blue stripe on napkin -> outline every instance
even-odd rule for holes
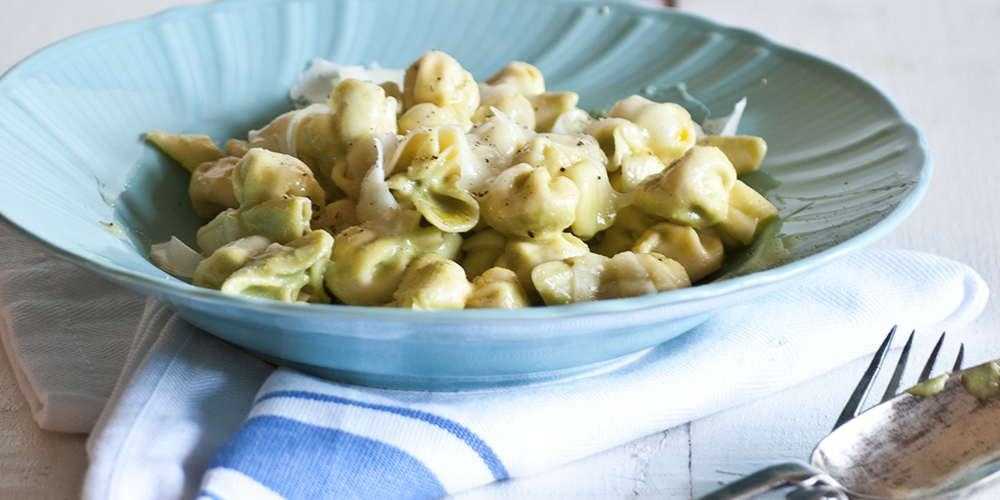
[[[492,473],[495,480],[507,479],[509,474],[502,462],[489,445],[473,432],[455,421],[433,414],[416,410],[383,405],[378,405],[350,399],[307,391],[276,391],[262,396],[256,401],[255,405],[265,400],[275,398],[297,398],[355,406],[378,411],[382,411],[429,423],[442,429],[458,437],[477,453]]]
[[[373,498],[428,499],[446,495],[450,490],[509,478],[509,472],[491,447],[472,430],[453,420],[425,411],[374,403],[306,390],[274,390],[259,397],[244,424],[211,458],[200,498],[207,500],[237,498],[250,494],[293,500],[330,498],[365,499]],[[450,467],[441,470],[440,454],[424,456],[410,448],[421,429],[436,429],[438,438],[433,443],[453,443],[452,454],[467,456],[467,465],[479,464],[467,469]],[[392,417],[396,421],[381,422],[379,415]],[[370,420],[383,423],[356,425]],[[422,435],[426,441],[434,433]]]
[[[434,474],[418,460],[394,446],[338,430],[314,426],[282,417],[260,416],[249,419],[214,455],[208,467],[233,469],[253,479],[289,500],[312,500],[324,498],[353,499],[393,498],[406,499],[436,498],[445,495],[446,491]],[[212,498],[203,490],[202,497]]]

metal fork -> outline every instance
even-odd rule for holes
[[[812,500],[829,499],[848,500],[847,496],[838,488],[835,480],[817,469],[803,463],[791,462],[774,466],[749,475],[699,499],[702,500],[737,500],[751,498],[776,488],[792,486],[796,489],[787,495],[787,500]],[[877,376],[884,364],[897,329],[895,325],[883,341],[834,425],[834,430],[858,415],[864,407],[865,402],[875,383]],[[915,332],[911,332],[897,362],[881,401],[884,402],[896,396],[911,350]],[[929,380],[945,337],[943,332],[927,360],[918,378],[918,384]],[[961,344],[951,372],[961,370],[964,354],[964,344]]]
[[[836,429],[859,414],[874,384],[875,379],[882,367],[897,329],[894,325],[875,354],[871,363],[865,372],[832,429]],[[896,396],[903,373],[905,369],[914,338],[915,330],[910,335],[903,349],[886,389],[880,402],[884,402]],[[942,333],[934,347],[919,376],[917,383],[923,383],[929,379],[946,335]],[[951,371],[960,371],[964,356],[964,342],[961,346]]]

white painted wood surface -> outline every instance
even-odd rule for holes
[[[709,17],[723,24],[749,28],[780,42],[829,59],[865,76],[892,96],[926,134],[935,159],[934,179],[924,201],[903,225],[878,243],[880,247],[922,250],[953,258],[977,269],[993,289],[1000,289],[1000,262],[995,249],[1000,248],[1000,181],[994,171],[1000,152],[1000,95],[1000,33],[1000,4],[992,0],[937,1],[929,0],[842,0],[835,2],[805,2],[794,0],[680,0],[680,9]],[[814,444],[826,434],[866,362],[860,361],[766,399],[666,431],[546,473],[456,495],[460,500],[542,498],[604,499],[612,498],[686,499],[698,496],[765,465],[788,459],[806,459]],[[76,498],[86,465],[85,436],[39,431],[18,391],[6,358],[0,355],[0,498],[38,499]],[[42,46],[86,29],[144,16],[191,0],[96,0],[85,2],[4,0],[4,14],[0,19],[0,73]],[[981,319],[963,331],[953,333],[944,357],[952,357],[959,338],[966,342],[968,363],[1000,357],[1000,312],[992,299]]]

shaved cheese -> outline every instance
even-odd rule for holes
[[[201,254],[191,248],[174,236],[167,242],[151,245],[150,254],[154,264],[165,272],[174,276],[189,278],[193,277],[195,269],[204,258]]]

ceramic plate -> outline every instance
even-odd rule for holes
[[[0,213],[10,224],[64,258],[171,304],[182,316],[207,331],[283,363],[338,380],[389,387],[455,389],[512,385],[570,375],[612,364],[683,333],[724,308],[764,292],[880,237],[909,214],[928,185],[931,163],[922,135],[887,96],[861,77],[831,63],[773,43],[762,36],[675,11],[626,4],[528,0],[373,0],[367,1],[261,0],[221,2],[172,10],[154,17],[88,32],[53,45],[24,60],[0,79]],[[692,288],[636,298],[512,311],[417,311],[275,303],[195,288],[159,270],[148,261],[148,246],[176,235],[191,244],[201,221],[195,215],[186,196],[187,173],[141,140],[147,130],[209,134],[219,142],[244,135],[291,107],[287,91],[312,58],[320,57],[340,63],[404,67],[430,48],[447,51],[482,81],[510,60],[530,61],[545,73],[548,90],[576,90],[585,109],[599,109],[636,92],[658,100],[679,100],[699,119],[727,114],[741,97],[749,102],[738,133],[764,136],[770,149],[761,172],[744,179],[779,207],[780,219],[756,245],[732,258],[710,282]]]

